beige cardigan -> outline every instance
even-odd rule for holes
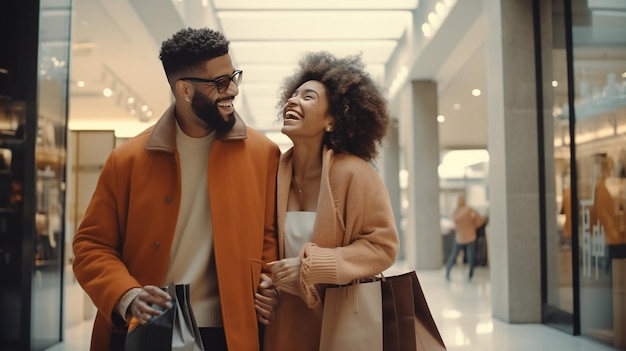
[[[376,275],[388,268],[394,263],[399,248],[397,231],[388,193],[380,176],[371,164],[351,154],[335,155],[333,151],[324,149],[323,154],[321,183],[312,240],[303,247],[300,253],[302,264],[299,290],[300,296],[282,293],[274,321],[266,328],[265,351],[288,350],[319,350],[319,341],[321,329],[322,305],[325,284],[346,284],[355,279]],[[277,194],[277,221],[280,258],[284,258],[284,226],[292,174],[292,149],[281,156],[278,173]]]

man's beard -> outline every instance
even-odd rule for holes
[[[220,114],[217,105],[217,100],[214,104],[205,96],[196,92],[192,98],[191,107],[196,116],[205,122],[209,126],[220,132],[225,132],[231,130],[235,123],[235,119],[234,112],[228,115],[226,121]]]

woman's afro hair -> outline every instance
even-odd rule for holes
[[[345,152],[353,154],[367,161],[374,159],[378,152],[377,147],[386,135],[389,122],[389,113],[387,107],[387,102],[381,90],[366,71],[359,55],[348,56],[344,58],[338,58],[328,52],[323,51],[306,54],[299,62],[299,69],[292,75],[285,78],[279,91],[279,100],[277,106],[281,113],[295,90],[307,81],[314,80],[323,83],[327,91],[328,106],[329,114],[334,117],[333,131],[326,134],[323,141],[324,145],[338,154]]]

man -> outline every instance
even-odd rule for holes
[[[98,308],[91,343],[91,350],[122,350],[128,323],[133,319],[143,324],[160,313],[150,305],[170,306],[169,296],[158,287],[173,283],[190,283],[191,303],[205,345],[212,350],[259,350],[259,323],[267,324],[277,297],[262,272],[267,270],[266,263],[277,259],[275,224],[276,171],[280,152],[277,146],[263,135],[247,127],[233,108],[243,73],[234,68],[228,51],[229,43],[221,33],[207,28],[195,29],[188,28],[179,31],[162,44],[160,56],[175,102],[152,127],[121,145],[112,152],[102,169],[97,186],[73,242],[75,256],[74,271],[79,282]]]

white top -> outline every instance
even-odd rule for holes
[[[285,253],[285,258],[295,257],[299,256],[301,250],[305,243],[310,242],[313,232],[314,225],[316,217],[316,212],[306,211],[287,211],[286,214],[284,235]]]

